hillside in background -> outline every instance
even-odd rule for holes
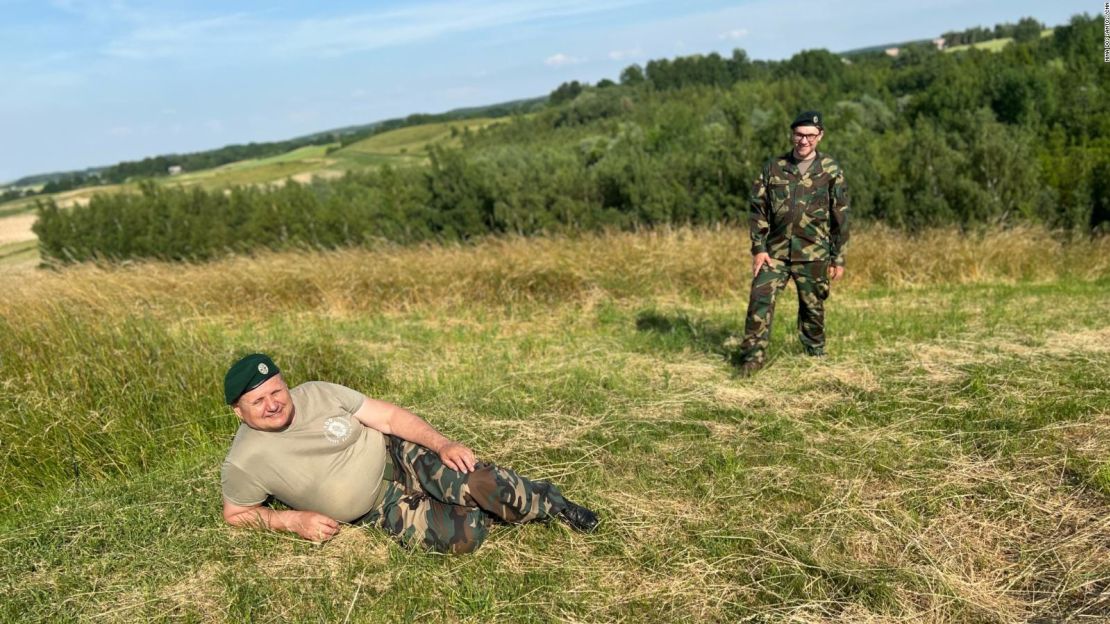
[[[1098,123],[1083,128],[1078,120],[1105,105],[1091,94],[1107,92],[1096,66],[1076,41],[1095,34],[1096,20],[1077,17],[1057,35],[1050,30],[1005,46],[1013,38],[983,41],[983,33],[1013,33],[1013,24],[946,34],[996,51],[986,57],[959,47],[957,63],[943,60],[932,44],[903,47],[896,58],[879,53],[856,54],[850,66],[825,51],[806,51],[785,62],[750,61],[741,50],[726,59],[715,54],[656,61],[628,67],[617,82],[604,79],[594,86],[573,82],[558,86],[549,97],[449,112],[454,122],[419,123],[435,116],[416,116],[299,137],[306,145],[281,153],[153,179],[173,187],[219,191],[237,186],[272,187],[292,180],[304,185],[314,178],[336,181],[348,172],[375,172],[384,164],[408,190],[389,201],[391,215],[383,222],[380,210],[356,211],[345,218],[359,221],[354,233],[341,241],[284,239],[278,244],[362,244],[403,233],[402,240],[465,237],[480,231],[535,231],[659,222],[697,223],[733,219],[761,159],[786,147],[779,131],[797,108],[822,108],[832,129],[821,148],[838,157],[851,174],[856,216],[910,226],[923,223],[1037,221],[1070,229],[1099,229],[1110,213],[1106,192],[1104,130]],[[7,219],[34,209],[36,199],[48,199],[62,209],[87,204],[94,194],[140,191],[138,182],[83,187],[0,203],[0,266],[35,258],[29,221]],[[400,171],[429,163],[432,148],[447,148],[446,160],[463,156],[474,174],[493,164],[509,146],[529,152],[479,183],[447,181],[436,190],[424,174]],[[521,174],[512,171],[522,162],[557,152],[564,166],[574,160],[584,171],[522,182],[535,193],[553,183],[578,185],[564,194],[558,188],[524,206],[518,192],[501,187]],[[427,221],[454,218],[411,205],[450,188],[467,204],[497,213],[465,220],[473,225],[444,227]],[[533,214],[529,222],[512,225],[503,216],[522,209]],[[301,193],[298,213],[313,218],[320,212]],[[163,257],[207,257],[212,250],[166,253]],[[925,155],[932,163],[924,172],[913,172],[914,158]],[[476,114],[506,115],[499,130]],[[989,143],[1006,142],[1013,166]],[[617,180],[614,175],[651,176],[655,181]],[[622,165],[632,147],[647,156]],[[97,249],[97,257],[119,257],[120,250]],[[402,228],[388,224],[399,219],[416,219]],[[161,210],[139,201],[135,210]],[[150,232],[132,232],[134,237],[152,240]],[[89,244],[69,241],[70,252]],[[896,163],[912,175],[898,177]],[[346,138],[316,144],[339,133]],[[436,164],[431,176],[448,173]],[[534,162],[553,174],[559,168]],[[667,142],[640,139],[668,136]]]
[[[326,130],[282,141],[231,145],[216,149],[186,154],[170,154],[151,157],[142,160],[80,170],[29,175],[9,183],[0,184],[0,203],[17,198],[12,191],[40,193],[44,185],[53,184],[45,193],[70,190],[81,186],[117,183],[139,176],[156,177],[168,175],[169,166],[179,166],[188,171],[197,171],[248,158],[257,158],[275,155],[306,145],[323,145],[335,141],[347,142],[356,141],[373,133],[432,122],[458,120],[479,117],[501,117],[538,110],[546,103],[547,97],[537,97],[481,106],[461,108],[438,114],[417,113],[410,116]],[[1000,48],[1014,39],[1027,40],[1031,27],[1040,32],[1043,26],[1031,18],[1024,18],[1016,24],[1006,23],[998,24],[992,29],[980,27],[944,33],[948,48],[981,42],[991,49]],[[932,46],[932,40],[924,39],[907,42],[870,46],[837,53],[845,58],[888,50]]]
[[[856,57],[850,64],[826,50],[805,51],[784,62],[752,61],[740,49],[727,58],[715,54],[652,61],[626,68],[618,82],[566,83],[553,90],[544,109],[497,122],[407,129],[409,136],[427,148],[427,161],[384,139],[370,151],[356,145],[318,146],[291,157],[231,166],[215,176],[197,172],[192,187],[144,185],[141,192],[96,195],[87,207],[68,209],[47,202],[35,227],[44,257],[60,261],[138,258],[205,260],[229,253],[307,246],[316,248],[468,239],[489,234],[535,234],[663,225],[707,225],[745,220],[749,188],[767,157],[789,150],[788,124],[798,110],[823,110],[829,131],[820,149],[835,156],[848,175],[854,219],[905,227],[1036,223],[1084,234],[1106,228],[1110,220],[1110,81],[1087,43],[1098,38],[1100,20],[1078,16],[1048,36],[1016,41],[992,53],[973,48],[948,54],[930,46]],[[264,178],[289,177],[284,185],[257,186]],[[219,179],[239,185],[225,194]],[[263,226],[274,218],[282,220],[281,229]]]
[[[463,134],[495,124],[495,119],[472,118],[463,121],[430,123],[381,132],[345,145],[338,143],[305,146],[273,157],[244,160],[214,168],[136,183],[83,187],[46,196],[55,205],[66,208],[86,205],[98,193],[139,193],[143,184],[163,184],[175,187],[220,191],[237,186],[262,186],[281,185],[289,181],[304,183],[316,179],[336,179],[349,172],[376,168],[382,165],[402,166],[426,164],[431,146],[459,146]],[[37,201],[42,201],[45,197],[29,197],[0,204],[0,271],[15,267],[34,266],[39,260],[38,245],[32,228],[35,218],[33,211]]]
[[[16,199],[12,191],[17,189],[49,194],[82,187],[121,183],[139,178],[166,177],[171,175],[171,167],[179,167],[182,171],[196,172],[240,161],[261,159],[294,152],[304,147],[329,145],[335,143],[346,145],[377,134],[407,127],[488,117],[501,117],[530,111],[543,104],[546,98],[538,97],[475,107],[467,107],[436,114],[415,113],[404,118],[397,118],[322,131],[283,141],[228,145],[217,149],[185,154],[168,154],[79,171],[59,172],[26,176],[8,184],[0,186],[0,203],[7,199]]]

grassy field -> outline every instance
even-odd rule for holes
[[[8,202],[0,205],[0,219],[23,214],[30,212],[34,207],[34,201],[30,199],[21,199],[14,201]]]
[[[1013,37],[1007,37],[988,40],[971,44],[958,45],[944,48],[944,52],[952,52],[966,50],[974,48],[992,52],[998,52],[1005,48],[1007,45],[1013,41]],[[1052,35],[1054,31],[1053,27],[1041,31],[1040,36],[1044,38]]]
[[[0,213],[0,273],[22,268],[32,267],[38,263],[37,239],[31,229],[35,219],[35,215],[24,212],[19,213],[6,215]]]
[[[0,272],[19,271],[35,267],[39,263],[38,244],[36,240],[0,244]]]
[[[1106,621],[1110,614],[1110,314],[1110,240],[1065,240],[1046,231],[1022,229],[970,235],[934,230],[913,238],[874,227],[855,234],[846,277],[829,300],[830,357],[808,359],[793,334],[796,305],[791,290],[780,300],[770,367],[752,379],[737,378],[725,359],[742,327],[747,238],[736,230],[688,230],[561,239],[493,240],[475,245],[273,255],[190,267],[143,264],[0,277],[0,438],[5,459],[0,476],[0,620],[116,621],[773,622],[927,622]],[[453,558],[403,550],[374,528],[348,527],[322,547],[281,535],[229,530],[219,518],[219,465],[237,423],[220,401],[220,378],[235,355],[251,348],[271,351],[292,382],[326,378],[409,407],[489,459],[559,483],[570,498],[601,510],[602,529],[588,537],[555,525],[499,526],[477,554]]]
[[[385,163],[396,164],[421,163],[425,161],[428,148],[434,144],[449,146],[456,146],[460,143],[457,134],[466,129],[473,131],[495,124],[499,120],[479,118],[470,120],[427,124],[399,129],[373,136],[345,147],[332,153],[340,168],[355,168],[380,165]]]
[[[331,162],[324,158],[329,146],[305,146],[277,156],[239,161],[211,169],[185,173],[169,178],[162,179],[163,183],[178,184],[186,186],[199,185],[207,189],[227,188],[236,185],[247,185],[277,181],[295,175],[319,170]]]

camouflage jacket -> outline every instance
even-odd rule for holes
[[[844,249],[848,239],[848,191],[843,171],[834,159],[819,152],[805,174],[801,175],[792,152],[766,162],[759,178],[754,183],[751,198],[750,229],[753,255],[764,251],[773,258],[795,262],[831,260],[835,265],[844,266]]]

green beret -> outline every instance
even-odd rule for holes
[[[269,356],[259,353],[244,356],[229,368],[225,376],[224,382],[225,400],[228,405],[234,404],[244,393],[257,387],[272,377],[281,372]]]
[[[799,114],[790,126],[793,129],[799,126],[814,126],[821,130],[824,130],[823,121],[823,117],[818,111],[804,111]]]

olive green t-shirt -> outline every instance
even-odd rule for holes
[[[272,496],[295,509],[319,512],[340,521],[350,522],[370,512],[381,486],[386,460],[385,438],[382,433],[361,424],[353,415],[361,406],[366,397],[357,391],[335,384],[323,382],[307,382],[290,390],[294,409],[293,421],[285,430],[278,432],[259,431],[241,424],[222,467],[222,489],[224,499],[236,505],[249,506],[260,504]]]
[[[803,175],[806,173],[814,161],[816,160],[814,152],[809,159],[803,160],[798,160],[796,164],[797,164],[800,173]]]

